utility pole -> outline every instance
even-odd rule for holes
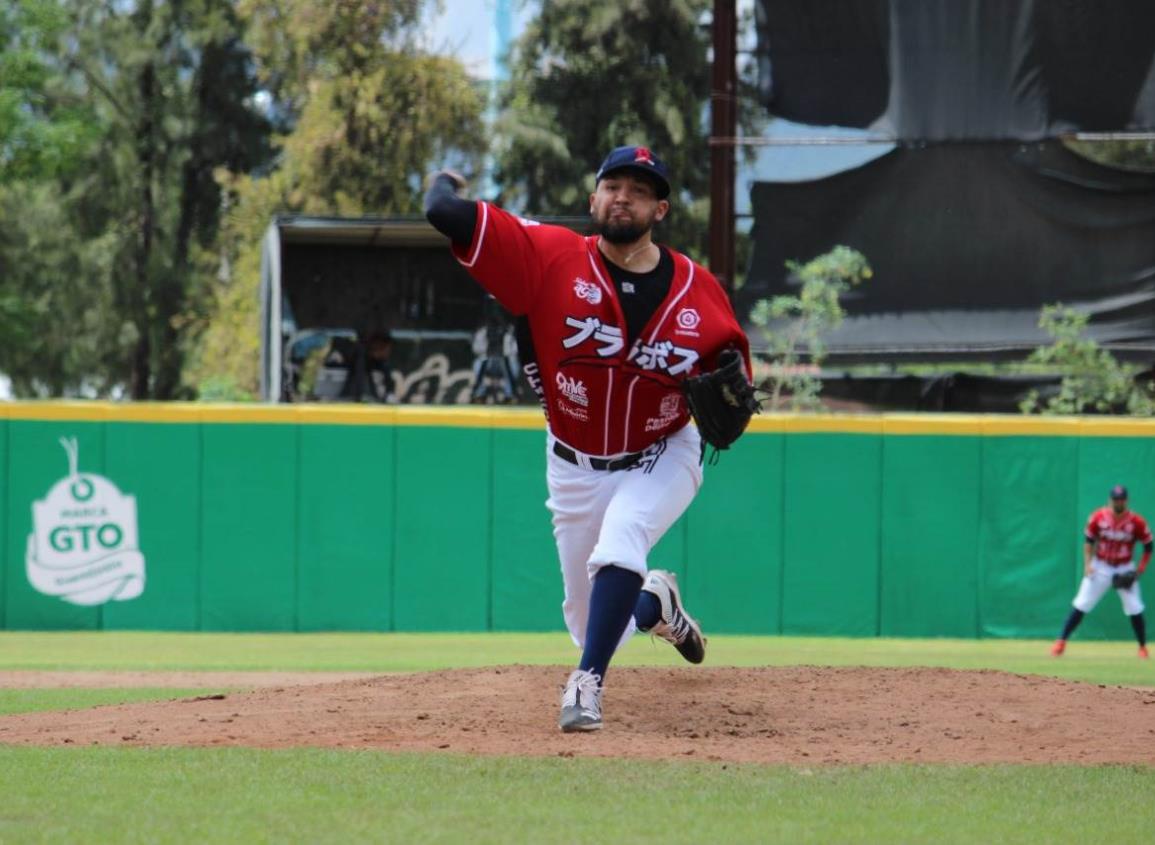
[[[710,189],[709,260],[711,270],[728,292],[733,292],[735,269],[734,221],[735,209],[735,150],[733,139],[737,137],[736,0],[714,0],[713,27],[713,59],[711,92]]]

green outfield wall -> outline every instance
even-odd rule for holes
[[[544,431],[539,412],[520,410],[0,402],[0,628],[55,629],[466,631],[560,629],[561,585],[546,508]],[[677,570],[692,609],[710,632],[915,637],[1051,637],[1064,617],[1080,577],[1082,522],[1115,482],[1129,485],[1135,510],[1155,518],[1155,423],[1123,420],[881,415],[877,416],[765,416],[713,467],[695,504],[654,551],[650,565]],[[1130,638],[1116,596],[1108,595],[1078,633],[1087,638]]]

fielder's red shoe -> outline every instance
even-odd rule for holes
[[[1059,657],[1063,655],[1066,645],[1066,641],[1058,638],[1052,646],[1050,652],[1052,656]]]
[[[1144,646],[1140,646],[1138,652],[1138,656],[1143,659],[1149,659],[1148,647]]]

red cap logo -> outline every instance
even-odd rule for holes
[[[635,154],[635,163],[643,163],[653,166],[654,162],[651,151],[645,147],[637,147]]]

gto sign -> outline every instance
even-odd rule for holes
[[[76,439],[61,439],[69,460],[69,475],[57,482],[42,500],[33,503],[33,530],[27,537],[26,570],[30,584],[40,592],[77,605],[97,605],[113,600],[130,600],[142,594],[145,584],[145,562],[138,545],[136,500],[134,496],[123,494],[113,482],[99,475],[79,472],[79,451]]]

